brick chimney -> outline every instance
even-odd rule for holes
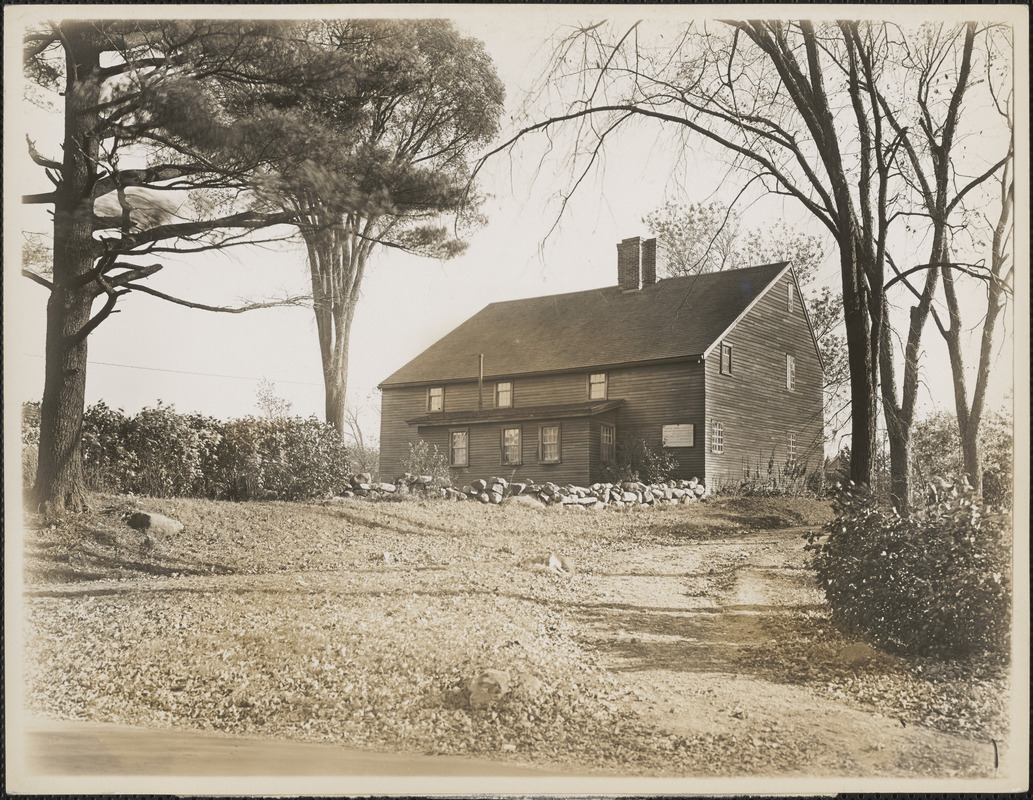
[[[656,283],[656,238],[650,239],[643,242],[640,237],[630,237],[617,244],[618,264],[618,286],[623,291],[636,291],[642,288]]]

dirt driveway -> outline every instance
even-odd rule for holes
[[[591,583],[598,601],[581,604],[576,611],[585,622],[585,639],[605,655],[605,663],[633,687],[631,699],[642,720],[674,733],[700,736],[721,757],[714,760],[720,774],[747,775],[893,777],[995,777],[995,743],[954,736],[861,708],[792,673],[796,667],[782,656],[787,641],[808,642],[808,614],[820,608],[821,596],[804,564],[801,537],[805,529],[752,532],[685,546],[642,547],[615,554]],[[854,669],[878,669],[878,664],[852,665],[851,654],[830,650],[825,656],[845,674]]]

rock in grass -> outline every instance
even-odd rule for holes
[[[548,564],[549,568],[557,574],[569,577],[574,574],[574,568],[570,561],[563,556],[552,553],[549,557]]]
[[[151,534],[162,535],[175,535],[181,533],[184,529],[184,525],[178,521],[160,514],[144,512],[133,512],[126,521],[128,525],[133,529]]]
[[[854,667],[865,666],[878,656],[878,651],[864,642],[854,642],[840,649],[837,653],[837,659],[841,661],[845,666]]]
[[[531,508],[543,509],[546,506],[534,496],[520,494],[522,495],[512,495],[506,498],[502,502],[503,505],[519,505]]]
[[[510,675],[506,672],[498,670],[487,669],[482,671],[471,680],[470,687],[470,706],[474,709],[486,709],[495,703],[498,699],[509,691],[510,683]]]

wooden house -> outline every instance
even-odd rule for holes
[[[381,469],[385,475],[399,474],[410,444],[422,439],[444,452],[461,481],[496,475],[583,486],[606,479],[621,440],[640,439],[656,451],[663,447],[678,461],[677,478],[701,478],[713,489],[774,469],[820,467],[823,458],[822,364],[793,269],[788,263],[656,280],[656,241],[634,238],[618,243],[618,284],[608,288],[490,304],[382,382]]]

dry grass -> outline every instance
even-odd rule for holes
[[[424,501],[397,503],[230,503],[199,500],[141,500],[138,505],[183,521],[186,531],[173,538],[146,537],[121,523],[120,512],[138,507],[135,500],[96,497],[98,512],[49,528],[30,518],[26,546],[28,692],[31,706],[39,713],[150,726],[179,726],[345,743],[366,748],[465,754],[624,773],[709,774],[726,754],[705,743],[645,726],[629,706],[626,676],[608,671],[583,636],[572,610],[589,601],[594,574],[608,571],[628,553],[644,547],[692,547],[766,528],[822,524],[829,517],[828,505],[808,500],[737,498],[659,509],[580,511]],[[514,687],[493,709],[478,712],[468,706],[468,682],[482,668],[509,670]],[[771,654],[786,682],[799,682],[794,665],[807,665],[813,646],[824,647],[821,630],[788,634]],[[830,682],[826,670],[815,675],[816,691],[840,691],[861,702],[856,685]],[[574,577],[559,577],[542,564],[552,551],[574,563]]]

